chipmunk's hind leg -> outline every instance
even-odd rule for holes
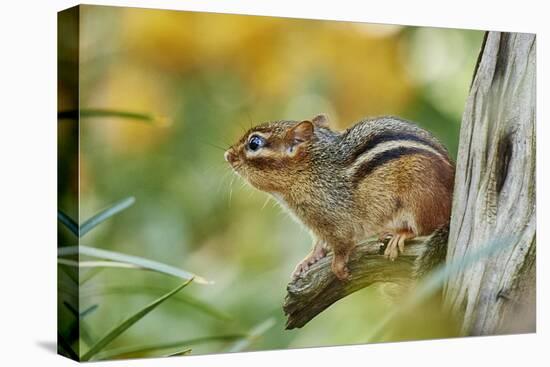
[[[387,257],[392,261],[393,261],[397,258],[399,254],[404,252],[405,241],[412,238],[416,236],[412,231],[407,229],[408,230],[401,230],[393,232],[394,233],[390,232],[391,236],[386,248],[384,254]]]
[[[341,281],[346,281],[350,279],[351,275],[347,266],[350,254],[354,246],[341,246],[343,247],[338,246],[333,249],[333,254],[334,256],[332,261],[331,268],[336,277]]]

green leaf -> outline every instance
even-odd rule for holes
[[[78,236],[79,234],[79,229],[77,223],[71,218],[63,212],[60,210],[58,210],[58,220],[68,228],[74,235]]]
[[[187,281],[143,308],[134,314],[112,329],[86,352],[82,357],[80,361],[88,361],[98,353],[105,347],[125,331],[148,314],[165,301],[174,295],[189,284],[191,283],[192,279]]]
[[[275,318],[269,318],[256,326],[241,340],[237,341],[227,352],[239,352],[244,350],[250,346],[254,342],[263,334],[268,330],[275,325]]]
[[[80,227],[80,233],[79,237],[83,237],[87,233],[95,227],[109,218],[126,209],[135,203],[135,197],[129,197],[124,199],[117,202],[110,207],[104,210],[85,221]]]
[[[187,348],[192,345],[197,345],[215,342],[226,342],[248,337],[248,334],[236,334],[232,335],[210,336],[184,340],[154,345],[148,345],[124,347],[107,350],[97,355],[97,360],[105,360],[127,358],[133,356],[142,356],[160,353],[166,350],[176,348]]]
[[[160,287],[144,286],[135,286],[124,285],[120,286],[108,286],[95,289],[81,289],[79,297],[84,298],[97,296],[124,294],[134,294],[153,293],[164,293],[168,290]],[[183,303],[222,321],[228,321],[232,319],[232,317],[226,313],[212,306],[205,302],[186,294],[178,294],[171,299],[174,301],[178,301]]]
[[[170,275],[187,280],[194,279],[195,282],[201,284],[211,284],[213,283],[197,275],[174,267],[169,265],[140,257],[107,250],[94,248],[86,246],[71,246],[67,247],[62,247],[58,248],[58,255],[59,257],[78,254],[127,264],[154,271]],[[63,261],[67,263],[67,259]]]
[[[62,111],[58,113],[58,119],[63,120],[77,120],[80,118],[94,118],[111,117],[134,120],[159,125],[167,125],[168,122],[166,118],[161,116],[157,116],[152,114],[140,113],[128,111],[94,108],[86,108],[86,109]]]

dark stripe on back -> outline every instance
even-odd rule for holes
[[[351,156],[347,163],[350,164],[354,163],[362,154],[372,149],[376,146],[383,143],[391,141],[404,140],[418,142],[426,145],[432,148],[438,152],[444,156],[442,157],[447,157],[448,153],[440,146],[429,140],[418,135],[411,133],[404,133],[388,131],[378,134],[367,140],[361,145],[358,148]]]
[[[373,157],[372,159],[365,162],[358,167],[352,179],[353,183],[356,185],[365,177],[381,166],[391,161],[399,158],[405,155],[420,154],[426,156],[434,157],[439,160],[442,159],[434,153],[420,148],[408,147],[398,147],[381,152]]]

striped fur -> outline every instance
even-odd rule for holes
[[[417,134],[411,133],[404,133],[392,131],[386,131],[375,135],[361,144],[351,157],[351,162],[355,162],[361,155],[372,150],[372,149],[381,145],[384,143],[390,142],[403,141],[416,142],[434,150],[441,155],[447,156],[447,152],[438,144]]]
[[[342,140],[343,145],[356,147],[345,156],[344,164],[346,175],[355,186],[361,179],[386,163],[407,155],[419,154],[427,157],[434,158],[446,164],[452,165],[448,152],[431,134],[411,123],[397,118],[387,117],[378,119],[364,120],[343,133]]]
[[[408,140],[390,140],[374,146],[357,157],[356,161],[347,169],[348,177],[350,177],[353,183],[356,184],[362,179],[378,168],[393,160],[398,159],[406,155],[418,154],[448,162],[448,158],[439,151],[435,149],[431,146],[417,141],[414,136],[410,136],[414,139]]]

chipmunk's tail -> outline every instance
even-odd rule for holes
[[[435,230],[426,240],[424,250],[416,259],[414,265],[413,274],[416,279],[421,278],[443,262],[444,262],[446,257],[449,233],[449,223],[447,223]]]

